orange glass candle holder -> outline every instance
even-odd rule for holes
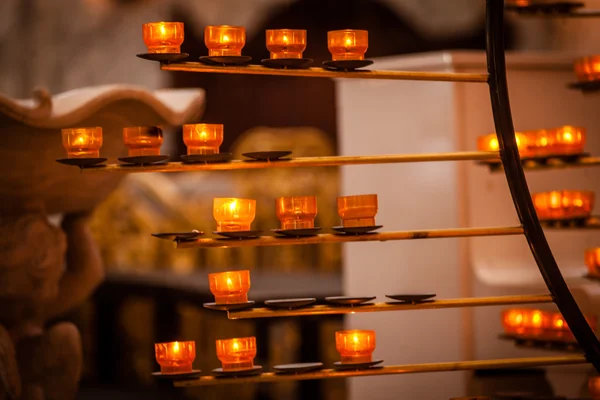
[[[496,133],[486,134],[488,135],[479,136],[477,142],[477,147],[479,151],[499,151],[499,144],[498,139]],[[528,140],[527,136],[523,133],[519,132],[515,132],[515,135],[518,149],[521,156],[529,155]]]
[[[62,142],[67,154],[68,158],[98,158],[103,142],[103,135],[101,127],[89,127],[85,128],[74,128],[62,129]]]
[[[539,220],[577,219],[589,217],[594,204],[594,193],[590,191],[578,191],[564,190],[562,191],[556,191],[537,193],[532,194],[533,201]]]
[[[586,138],[586,128],[570,126],[566,125],[558,128],[537,130],[527,132],[528,143],[535,155],[543,156],[544,155],[561,155],[578,154],[583,152]]]
[[[589,274],[593,276],[600,277],[600,247],[598,248],[593,248],[585,250],[585,262],[587,266]]]
[[[143,39],[148,49],[148,53],[180,53],[180,47],[184,40],[184,24],[181,22],[153,22],[151,23],[147,23],[142,26]]]
[[[376,346],[376,340],[375,331],[371,330],[348,330],[344,331],[339,331],[335,333],[336,349],[341,354],[341,363],[357,363],[372,362],[372,354]]]
[[[266,30],[266,46],[270,53],[270,59],[284,59],[288,58],[301,59],[307,45],[306,34],[306,30],[288,29],[278,29],[274,30]]]
[[[375,226],[375,216],[378,210],[378,199],[376,194],[368,194],[366,195],[345,196],[337,198],[338,214],[342,220],[342,225],[345,227]]]
[[[314,221],[317,214],[317,201],[316,196],[296,196],[294,197],[280,197],[275,200],[277,218],[280,220],[281,225],[281,229],[301,229],[314,228]]]
[[[600,79],[600,55],[594,55],[581,58],[575,61],[574,66],[574,70],[578,80],[581,82],[595,81]]]
[[[220,26],[208,26],[205,28],[204,35],[205,44],[209,51],[209,56],[241,56],[242,49],[245,45],[246,39],[246,32],[244,27],[222,25]]]
[[[237,338],[220,340],[216,340],[216,351],[218,359],[221,361],[223,371],[236,371],[245,370],[253,368],[253,361],[257,354],[256,341],[256,337],[246,337],[244,338]]]
[[[246,231],[250,230],[251,224],[255,217],[256,209],[256,200],[233,198],[215,198],[213,201],[213,215],[217,223],[217,231],[221,232],[242,231]]]
[[[592,397],[593,400],[600,400],[600,376],[596,376],[588,378],[588,389],[589,393]]]
[[[248,292],[251,286],[250,279],[250,274],[249,270],[243,270],[239,271],[231,271],[219,273],[209,273],[209,287],[211,292],[215,297],[215,304],[239,304],[248,302]]]
[[[183,125],[183,140],[187,148],[187,154],[190,155],[198,154],[202,155],[213,154],[218,154],[221,143],[222,145],[224,134],[224,128],[222,124],[203,124],[189,124]]]
[[[347,60],[363,60],[368,47],[368,31],[364,30],[353,30],[347,29],[343,30],[329,31],[327,35],[328,39],[328,49],[332,56],[332,61]]]
[[[525,337],[538,337],[544,339],[559,339],[567,341],[575,340],[564,318],[560,312],[556,311],[544,311],[536,309],[509,309],[502,312],[502,321],[504,330],[508,334],[517,335]],[[592,329],[596,330],[597,320],[596,316],[585,316],[586,320]]]
[[[157,361],[161,367],[161,374],[170,374],[190,372],[192,371],[192,364],[196,356],[195,341],[176,342],[158,343],[155,344],[155,356]]]
[[[163,133],[161,127],[145,126],[140,127],[129,127],[123,128],[123,139],[124,143],[128,148],[128,154],[130,157],[145,156],[153,156],[160,155],[160,148],[163,143]]]

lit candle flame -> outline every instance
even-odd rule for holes
[[[176,341],[175,340],[173,347],[173,352],[175,353],[179,353],[180,349],[179,343]]]
[[[284,34],[282,41],[283,39],[283,42],[287,45],[289,44],[289,40],[287,36],[285,35]]]
[[[234,341],[232,346],[234,351],[238,351],[239,349],[239,344],[237,340]]]
[[[227,277],[227,281],[226,281],[228,289],[231,290],[233,285],[233,283],[231,279],[232,278]]]
[[[166,31],[165,26],[164,24],[160,24],[160,32],[163,37],[166,36]]]
[[[73,144],[76,145],[81,145],[85,144],[86,140],[87,139],[83,136],[85,135],[80,135],[75,139]]]
[[[223,35],[222,38],[222,42],[227,43],[230,41],[230,37],[229,39],[228,35]]]

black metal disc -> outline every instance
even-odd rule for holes
[[[254,366],[250,369],[248,369],[237,371],[225,371],[224,372],[222,368],[217,368],[212,370],[212,373],[218,376],[226,377],[227,376],[235,377],[236,376],[249,376],[256,375],[260,374],[262,370],[262,366]]]
[[[294,299],[283,299],[267,300],[263,303],[268,307],[273,308],[290,308],[288,309],[296,308],[300,308],[305,307],[312,304],[316,302],[316,298],[298,298]]]
[[[216,154],[212,154],[202,155],[198,154],[190,155],[182,155],[181,159],[183,163],[221,163],[230,161],[232,158],[232,153],[220,153]]]
[[[174,240],[188,240],[195,239],[204,235],[204,232],[195,230],[190,232],[178,232],[156,233],[152,233],[151,236],[161,239],[169,240],[173,241]]]
[[[217,304],[213,302],[211,303],[205,303],[204,302],[203,307],[213,310],[223,311],[238,310],[244,309],[252,307],[255,303],[255,301],[249,301],[245,303],[229,304]]]
[[[232,65],[240,66],[244,66],[249,64],[253,57],[247,56],[202,56],[198,59],[203,63],[209,65],[228,66]]]
[[[322,63],[324,68],[329,70],[344,71],[348,72],[368,66],[373,64],[373,60],[339,60],[337,61],[329,60]]]
[[[157,61],[168,64],[174,62],[183,60],[190,56],[188,53],[145,53],[141,54],[137,54],[137,57],[148,60]]]
[[[64,159],[57,159],[56,161],[62,164],[73,166],[83,167],[90,166],[98,166],[98,164],[105,162],[108,158],[66,158]]]
[[[384,295],[388,298],[399,301],[413,303],[417,303],[426,301],[436,297],[436,294],[393,294],[391,295]]]
[[[383,227],[383,225],[377,225],[373,226],[350,227],[336,226],[332,227],[332,229],[340,233],[342,233],[350,235],[357,235],[371,233]]]
[[[305,237],[316,236],[321,229],[320,227],[315,227],[313,228],[291,229],[272,229],[271,231],[284,236],[297,238],[300,237]]]
[[[339,305],[358,305],[374,300],[377,296],[365,296],[361,297],[347,296],[334,296],[332,297],[326,297],[325,299],[327,302]]]
[[[156,164],[165,162],[169,160],[169,155],[159,155],[157,156],[143,156],[121,157],[117,159],[124,163],[134,165],[145,165]]]
[[[298,373],[304,373],[319,370],[323,368],[323,363],[319,362],[314,362],[312,363],[298,363],[290,364],[276,365],[272,368],[278,373],[282,374],[291,373],[289,374]]]
[[[279,161],[284,157],[290,155],[293,151],[289,151],[269,151],[251,152],[243,153],[242,155],[251,159],[261,161]]]
[[[383,362],[383,360],[373,360],[375,361],[356,363],[344,363],[340,361],[336,362],[334,362],[333,367],[336,369],[363,369],[370,368],[379,364]]]
[[[262,64],[268,68],[283,69],[298,69],[307,68],[315,60],[308,58],[299,58],[301,59],[293,58],[283,58],[281,59],[265,59],[261,60]]]
[[[194,379],[199,377],[201,373],[201,370],[191,370],[193,371],[182,373],[176,373],[170,374],[168,373],[164,374],[160,372],[155,372],[151,374],[153,376],[160,379],[175,380],[189,380]]]
[[[262,232],[263,231],[257,230],[251,230],[249,231],[213,231],[213,234],[215,234],[223,236],[229,239],[251,239],[258,238]]]

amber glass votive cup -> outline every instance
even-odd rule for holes
[[[218,154],[221,143],[222,144],[224,136],[224,129],[222,124],[208,124],[203,123],[199,124],[189,124],[183,125],[183,140],[187,148],[187,155],[203,155]]]
[[[586,82],[600,80],[600,55],[594,55],[590,56],[584,57],[575,61],[574,66],[574,70],[578,80],[581,82]]]
[[[499,151],[499,144],[498,139],[496,133],[484,135],[478,137],[477,142],[477,147],[479,151],[492,151],[496,152]],[[515,136],[520,155],[523,156],[529,155],[528,140],[527,136],[523,133],[519,132],[515,132]]]
[[[171,374],[191,372],[192,370],[192,364],[196,356],[195,341],[185,341],[181,342],[175,341],[176,342],[158,343],[155,344],[155,356],[157,361],[161,367],[161,374]]]
[[[376,194],[367,194],[365,195],[345,196],[337,198],[338,214],[342,220],[342,225],[346,227],[375,226],[375,216],[378,210],[378,199]]]
[[[586,139],[586,128],[570,126],[566,125],[558,128],[537,130],[527,132],[528,142],[535,154],[540,156],[549,155],[567,155],[583,153]]]
[[[297,59],[301,59],[307,45],[306,34],[306,30],[290,29],[276,29],[272,30],[266,30],[266,46],[270,53],[270,59],[288,59],[292,58]]]
[[[594,204],[594,193],[590,191],[579,191],[563,190],[561,191],[556,191],[537,193],[532,194],[533,202],[539,219],[544,220],[580,219],[589,217]]]
[[[250,274],[249,270],[242,270],[238,271],[231,271],[219,273],[209,273],[209,287],[211,292],[215,297],[215,304],[237,304],[246,303],[248,300],[248,292],[251,286],[250,279]]]
[[[585,262],[588,269],[589,274],[596,277],[600,277],[600,247],[595,248],[590,248],[585,251]]]
[[[217,223],[217,231],[222,232],[247,231],[251,229],[251,224],[255,218],[256,208],[256,200],[249,199],[229,198],[215,198],[213,201],[213,215]]]
[[[68,158],[98,158],[103,142],[103,135],[101,127],[87,127],[83,128],[70,128],[61,130],[63,147],[65,148]]]
[[[368,31],[364,30],[353,30],[347,29],[343,30],[329,31],[327,35],[328,39],[328,49],[332,56],[332,61],[347,60],[363,60],[368,47]]]
[[[247,337],[243,338],[239,338],[216,340],[216,351],[218,359],[221,361],[223,371],[236,371],[252,369],[253,367],[253,361],[257,354],[256,339],[255,337]]]
[[[218,26],[206,26],[204,33],[205,46],[209,49],[209,56],[241,56],[241,52],[246,42],[246,32],[244,27],[223,25]]]
[[[142,26],[143,39],[148,49],[148,53],[180,53],[180,47],[184,40],[184,24],[181,22],[153,22],[151,23],[147,23]]]
[[[124,143],[128,148],[128,155],[131,157],[146,156],[155,156],[160,155],[160,148],[163,143],[163,133],[161,127],[145,126],[140,127],[129,127],[123,128],[123,137]]]
[[[314,221],[317,214],[317,201],[316,196],[295,196],[293,197],[280,197],[275,199],[276,210],[276,214],[281,224],[281,229],[301,229],[314,228]]]
[[[363,363],[372,361],[372,354],[376,346],[376,340],[375,331],[371,330],[347,330],[336,332],[335,336],[336,348],[340,354],[342,363]]]

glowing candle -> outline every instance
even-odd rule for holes
[[[213,215],[217,223],[217,231],[221,232],[236,231],[246,231],[250,230],[251,224],[255,217],[256,207],[256,200],[232,198],[215,198],[213,201]]]
[[[566,125],[558,128],[530,131],[526,133],[529,145],[535,155],[543,156],[544,155],[565,155],[583,153],[586,137],[586,128],[570,126]]]
[[[378,199],[376,194],[366,194],[368,195],[345,196],[337,198],[338,213],[342,221],[344,227],[375,226],[375,216],[378,210]]]
[[[332,56],[332,60],[336,61],[341,60],[364,60],[364,56],[368,48],[368,31],[364,30],[346,30],[328,31],[328,48]]]
[[[345,331],[338,331],[335,336],[336,342],[336,350],[340,353],[342,363],[355,363],[372,362],[372,354],[376,346],[375,331],[369,330],[347,330]]]
[[[157,361],[161,367],[161,373],[166,374],[183,373],[192,371],[192,364],[196,356],[195,341],[176,342],[158,343],[155,344],[155,356]]]
[[[163,142],[163,135],[161,127],[142,126],[144,127],[129,127],[123,128],[123,137],[124,143],[128,148],[128,154],[130,157],[137,156],[153,156],[160,155],[160,148]]]
[[[584,57],[580,59],[575,61],[574,66],[575,73],[579,81],[583,82],[599,80],[600,78],[600,55],[594,55],[592,56]]]
[[[208,26],[205,28],[204,35],[205,44],[209,51],[209,56],[241,56],[241,52],[246,42],[246,32],[244,27],[222,25],[220,26]]]
[[[593,400],[597,400],[600,399],[600,376],[596,376],[592,377],[588,377],[588,389],[589,393],[592,397]]]
[[[183,126],[183,140],[187,148],[187,155],[198,154],[204,155],[209,154],[218,154],[220,146],[223,143],[224,129],[222,124],[187,124]]]
[[[223,371],[236,371],[245,370],[253,368],[253,361],[256,356],[257,350],[255,337],[246,337],[244,338],[238,338],[219,340],[216,341],[216,350],[217,356],[221,362]]]
[[[180,47],[184,40],[184,24],[180,22],[154,22],[152,23],[147,23],[142,26],[143,39],[148,49],[148,53],[180,53]]]
[[[62,129],[62,142],[67,154],[68,158],[99,158],[99,151],[103,143],[102,127],[90,127],[88,128],[74,128]]]
[[[292,58],[301,59],[302,55],[306,48],[306,30],[282,29],[275,30],[266,30],[266,46],[270,53],[270,59]]]
[[[600,247],[596,248],[592,248],[585,251],[585,262],[587,266],[589,274],[593,276],[600,277]]]
[[[525,330],[525,316],[528,312],[528,310],[520,309],[510,309],[502,312],[502,321],[505,332],[511,334],[522,334]]]
[[[209,287],[211,292],[215,297],[216,304],[235,304],[246,303],[248,300],[248,292],[251,286],[250,279],[250,274],[249,270],[242,270],[240,271],[231,271],[219,273],[213,273],[209,274]]]
[[[594,202],[594,193],[589,191],[574,191],[564,190],[562,191],[557,191],[537,193],[532,194],[533,201],[538,217],[542,220],[573,219],[578,218],[589,218]]]
[[[317,214],[317,201],[315,196],[297,196],[295,197],[280,197],[275,200],[276,210],[276,214],[281,223],[281,229],[299,229],[314,228],[314,221]]]
[[[499,151],[499,144],[497,136],[495,133],[487,134],[488,135],[479,136],[477,142],[477,146],[479,151]],[[515,132],[515,135],[518,149],[521,156],[525,156],[529,154],[528,147],[528,140],[527,136],[523,133],[519,132]]]

